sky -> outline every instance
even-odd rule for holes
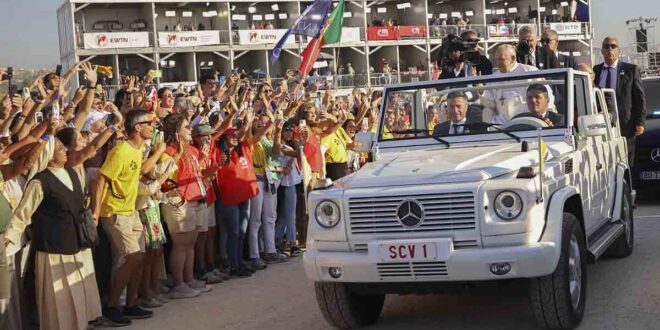
[[[64,0],[0,0],[0,11],[3,15],[0,19],[0,67],[8,66],[32,68],[53,67],[59,62],[59,46],[56,9],[62,4]],[[596,44],[607,35],[612,35],[618,37],[623,46],[632,42],[632,34],[625,25],[626,20],[654,13],[660,14],[660,1],[656,0],[591,0],[594,4],[592,10]],[[660,21],[658,26],[656,34],[660,33]]]

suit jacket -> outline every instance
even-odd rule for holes
[[[645,126],[646,116],[647,112],[645,94],[642,83],[640,69],[635,65],[619,61],[617,67],[616,103],[618,108],[618,114],[621,132],[623,136],[630,137],[635,137],[636,126]],[[595,79],[595,83],[598,87],[603,70],[603,64],[599,64],[594,67]]]
[[[433,135],[444,136],[449,134],[450,129],[451,125],[451,120],[439,124],[434,127]],[[483,132],[483,129],[477,128],[472,128],[469,126],[481,123],[480,121],[476,121],[469,118],[467,118],[465,124],[463,128],[463,134],[474,133],[479,133]]]
[[[545,69],[562,68],[570,68],[577,69],[577,65],[576,61],[574,57],[561,54],[554,56],[554,53],[543,48],[537,48],[536,55],[536,61],[535,66],[541,70]]]
[[[546,114],[547,119],[551,122],[554,127],[560,127],[565,125],[565,119],[564,115],[556,113],[551,111],[547,111]],[[545,118],[540,117],[540,116],[535,113],[531,112],[523,112],[513,117],[513,118],[530,117],[537,118],[545,121]]]

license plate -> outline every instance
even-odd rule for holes
[[[381,260],[386,262],[419,261],[437,260],[437,247],[435,243],[391,243],[389,244],[380,244],[380,252]]]
[[[660,171],[644,171],[640,172],[640,178],[643,180],[660,180]]]

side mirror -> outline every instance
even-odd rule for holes
[[[602,136],[606,135],[607,131],[607,126],[605,118],[601,113],[596,115],[583,115],[578,118],[578,127],[581,137],[591,137]]]
[[[368,153],[372,151],[373,144],[376,140],[376,133],[370,132],[361,132],[356,134],[354,141],[355,145],[355,151],[361,153]]]

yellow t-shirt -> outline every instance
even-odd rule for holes
[[[260,175],[265,175],[265,170],[267,161],[266,152],[262,144],[261,143],[257,143],[252,146],[252,155],[254,168],[255,170],[255,174]]]
[[[348,154],[347,145],[353,142],[351,139],[342,127],[340,127],[333,133],[321,139],[321,144],[327,148],[325,159],[326,163],[344,163],[348,162]]]
[[[142,146],[138,149],[134,148],[128,141],[121,141],[109,152],[105,161],[100,170],[101,174],[107,177],[109,188],[104,191],[102,201],[100,213],[100,217],[109,217],[112,215],[131,215],[135,210],[136,200],[138,192],[138,180],[139,182],[144,147]]]
[[[392,132],[387,126],[383,126],[382,135],[381,139],[383,140],[390,139],[394,139],[394,136]]]

